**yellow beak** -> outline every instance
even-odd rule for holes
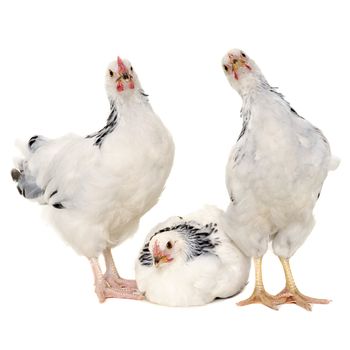
[[[155,256],[154,259],[155,266],[157,267],[162,264],[165,263],[167,263],[169,261],[167,256],[163,255],[161,256]]]

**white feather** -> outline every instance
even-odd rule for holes
[[[107,93],[111,101],[116,105],[118,112],[117,125],[113,132],[107,135],[100,147],[94,144],[95,139],[70,134],[56,140],[48,140],[33,152],[25,151],[24,158],[21,163],[26,172],[36,179],[36,184],[45,191],[36,201],[48,204],[45,209],[49,220],[58,230],[66,242],[70,244],[77,253],[90,257],[97,257],[105,248],[117,245],[136,231],[141,216],[156,204],[165,184],[173,163],[174,147],[171,136],[151,107],[146,97],[140,93],[141,87],[134,72],[135,89],[117,93],[114,80],[109,79],[107,70],[106,79]],[[65,209],[57,209],[51,205],[61,203]],[[116,66],[116,62],[109,67],[113,70]]]
[[[238,50],[233,50],[223,58],[223,64],[229,66],[231,59],[242,60],[252,68],[248,70],[245,64],[236,70],[236,80],[228,69],[226,73],[230,83],[239,93],[243,99],[242,116],[246,127],[239,140],[233,148],[228,161],[226,171],[227,188],[232,200],[228,208],[229,225],[226,230],[230,236],[247,255],[257,257],[261,256],[266,252],[269,240],[273,239],[273,249],[277,255],[288,258],[292,256],[305,240],[313,228],[314,222],[312,211],[317,200],[328,171],[335,168],[337,164],[332,158],[328,142],[319,129],[298,115],[275,89],[270,86],[261,73],[255,62]]]
[[[154,264],[146,266],[141,264],[139,259],[136,263],[136,279],[138,287],[145,295],[148,300],[158,304],[172,306],[187,306],[202,305],[210,302],[217,298],[225,298],[239,293],[247,283],[250,265],[250,259],[243,254],[226,235],[223,229],[225,219],[223,211],[212,206],[208,206],[183,218],[173,217],[158,225],[147,235],[146,244],[154,234],[163,228],[187,222],[203,226],[210,223],[217,223],[217,232],[212,234],[221,242],[215,249],[215,254],[207,254],[198,256],[188,260],[184,252],[186,244],[183,240],[183,236],[175,231],[160,233],[155,236],[161,244],[169,240],[177,241],[172,249],[177,249],[173,256],[174,260],[156,268]],[[152,239],[149,246],[152,252]],[[175,248],[178,243],[182,249]]]

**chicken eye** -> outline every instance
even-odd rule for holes
[[[242,57],[246,58],[246,54],[243,52],[241,52]]]
[[[172,249],[173,246],[171,242],[169,240],[166,245],[167,250],[168,249]]]
[[[131,71],[133,71],[133,67],[131,65],[130,70]]]
[[[228,71],[228,67],[225,65],[223,65],[224,70],[227,72]]]
[[[112,70],[109,70],[109,73],[110,77],[113,77],[114,74]]]

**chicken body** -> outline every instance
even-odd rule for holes
[[[229,215],[234,223],[232,234],[243,250],[249,256],[260,257],[266,252],[269,240],[272,239],[274,252],[279,256],[287,258],[291,257],[304,241],[312,229],[314,222],[312,211],[319,195],[330,166],[331,156],[328,142],[319,130],[292,111],[289,105],[273,90],[261,88],[251,91],[248,95],[243,97],[242,118],[246,124],[244,132],[230,154],[226,172],[227,187],[232,200],[228,210]]]
[[[98,257],[106,247],[113,247],[135,232],[142,215],[155,205],[163,189],[171,168],[173,157],[173,144],[169,134],[160,121],[154,114],[148,103],[131,110],[134,100],[118,107],[118,117],[120,121],[115,131],[108,136],[101,147],[93,145],[94,139],[72,136],[47,143],[37,150],[29,164],[33,164],[32,169],[48,160],[47,154],[52,156],[49,168],[39,166],[37,176],[44,180],[51,179],[46,186],[45,196],[49,204],[59,202],[65,207],[61,210],[49,205],[46,209],[53,222],[67,242],[80,254],[90,257]],[[56,143],[62,147],[56,152]],[[51,193],[56,190],[58,192],[50,198]]]
[[[289,259],[304,242],[314,226],[313,209],[320,194],[323,183],[329,171],[337,166],[337,160],[332,157],[328,142],[320,130],[296,113],[282,95],[269,85],[253,60],[239,50],[232,50],[224,57],[223,64],[230,83],[242,97],[243,103],[241,114],[243,121],[243,128],[236,144],[230,154],[226,171],[226,182],[231,201],[227,211],[231,228],[226,231],[246,255],[254,257],[257,276],[255,293],[246,303],[260,302],[274,308],[278,303],[292,302],[311,310],[310,303],[326,303],[326,300],[310,298],[302,295],[296,288],[289,266]],[[287,287],[274,299],[264,291],[261,274],[261,259],[267,250],[270,239],[274,252],[281,260],[286,273]]]
[[[226,219],[223,211],[213,206],[207,206],[202,209],[183,217],[172,217],[156,226],[147,237],[136,264],[136,280],[140,291],[145,293],[146,298],[150,301],[158,304],[170,306],[186,306],[203,305],[211,302],[216,298],[227,298],[239,293],[247,283],[250,266],[250,258],[244,255],[238,247],[229,239],[224,230],[224,223]]]
[[[26,156],[19,165],[18,186],[23,195],[47,205],[46,210],[51,223],[56,227],[64,239],[76,252],[89,258],[93,266],[97,291],[100,301],[114,294],[104,291],[105,287],[125,288],[119,291],[122,295],[130,284],[118,286],[120,279],[115,268],[110,250],[136,231],[140,217],[156,204],[172,167],[174,152],[174,146],[171,136],[149,104],[147,97],[140,88],[137,78],[130,65],[118,59],[118,63],[113,63],[109,71],[112,76],[107,76],[107,90],[111,105],[111,113],[107,121],[107,125],[97,133],[84,137],[69,135],[53,140],[35,137],[30,140]],[[106,258],[107,272],[115,275],[118,283],[103,280],[96,258],[103,252]],[[116,91],[115,78],[120,85],[126,70],[130,76],[126,81],[133,81],[133,87],[124,91]],[[35,197],[30,193],[39,194]],[[116,69],[122,72],[110,71]]]

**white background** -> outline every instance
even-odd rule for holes
[[[349,349],[349,231],[347,218],[349,214],[349,69],[350,55],[348,35],[350,31],[347,1],[226,1],[199,2],[126,1],[15,1],[1,2],[0,15],[1,50],[0,59],[1,172],[0,295],[0,349],[118,349],[130,346],[136,349],[228,349],[262,347],[272,349],[318,348]],[[158,205],[145,216],[136,235],[114,251],[119,270],[126,277],[133,277],[133,264],[145,236],[153,225],[171,215],[185,214],[208,202],[226,208],[228,198],[224,182],[224,172],[228,154],[240,131],[240,98],[227,83],[220,64],[222,56],[234,46],[243,49],[258,63],[271,85],[278,86],[298,112],[323,130],[331,143],[334,154],[342,158],[342,165],[328,177],[315,211],[317,224],[312,234],[292,260],[296,280],[303,293],[316,297],[327,297],[334,300],[329,306],[315,306],[311,313],[292,305],[284,305],[276,312],[259,305],[238,308],[234,303],[249,296],[253,288],[253,273],[247,288],[238,297],[195,308],[169,308],[130,300],[109,300],[101,305],[94,294],[92,274],[87,259],[76,255],[42,219],[40,207],[20,197],[10,178],[15,139],[41,134],[54,138],[70,131],[84,135],[103,127],[109,108],[104,89],[104,75],[107,64],[119,55],[130,59],[155,110],[173,134],[176,145],[176,160],[165,191]],[[270,252],[264,261],[265,286],[272,293],[278,292],[284,285],[282,270],[277,258]]]

